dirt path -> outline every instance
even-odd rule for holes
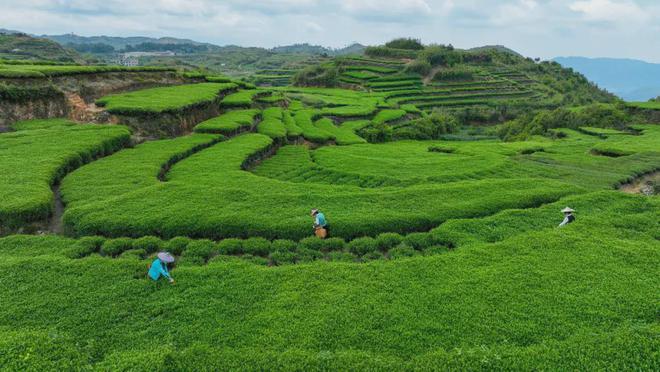
[[[432,68],[428,75],[425,76],[422,81],[424,85],[429,85],[431,82],[436,73],[442,69],[444,67],[440,66],[439,66]]]
[[[64,211],[64,204],[61,196],[60,189],[59,183],[51,187],[53,193],[54,199],[54,206],[52,214],[48,223],[48,232],[56,234],[63,234],[63,230],[64,231],[62,218]]]
[[[631,194],[635,194],[654,195],[654,185],[660,185],[660,170],[655,171],[644,175],[639,177],[628,183],[621,185],[618,189],[623,192]]]

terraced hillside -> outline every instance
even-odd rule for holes
[[[4,203],[0,212],[0,293],[0,365],[7,370],[523,370],[658,370],[657,289],[660,285],[660,203],[657,195],[632,195],[616,190],[620,185],[660,170],[660,127],[638,118],[619,123],[620,107],[611,104],[598,107],[607,120],[564,128],[549,124],[520,141],[506,141],[461,125],[453,114],[431,108],[492,105],[520,102],[534,109],[563,102],[569,94],[552,85],[565,80],[539,82],[538,74],[494,63],[476,71],[433,69],[433,76],[471,76],[459,81],[431,80],[406,70],[413,61],[354,57],[341,59],[341,81],[357,89],[282,86],[258,87],[221,76],[186,75],[187,84],[116,93],[96,100],[103,114],[115,116],[122,125],[81,124],[62,119],[20,121],[0,136],[0,167],[7,176],[0,183]],[[177,257],[171,272],[177,284],[148,280],[146,270],[160,250]],[[312,232],[311,208],[320,208],[329,220],[329,238],[317,239]],[[558,229],[566,205],[576,210],[577,220]],[[565,109],[585,114],[593,106]]]
[[[553,62],[537,62],[513,53],[495,48],[485,48],[470,50],[459,50],[449,46],[437,45],[425,46],[418,44],[415,50],[398,49],[385,46],[367,48],[366,55],[361,57],[353,56],[335,58],[331,63],[323,62],[314,70],[304,71],[298,74],[294,81],[297,85],[340,86],[382,93],[387,103],[394,105],[410,105],[429,112],[436,109],[454,113],[471,122],[502,122],[530,109],[550,109],[568,105],[579,105],[600,102],[615,102],[615,96],[599,89],[582,76]]]

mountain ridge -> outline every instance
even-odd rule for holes
[[[594,58],[575,56],[557,57],[552,59],[565,67],[571,68],[581,73],[590,80],[605,89],[628,101],[645,101],[660,95],[660,64],[635,59],[603,57]]]

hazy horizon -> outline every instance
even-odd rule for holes
[[[468,48],[486,45],[504,45],[528,57],[550,59],[561,56],[575,56],[595,58],[627,58],[660,64],[660,4],[651,0],[510,0],[504,1],[470,0],[458,2],[451,0],[334,0],[328,1],[306,0],[257,0],[247,3],[236,0],[219,1],[203,0],[157,0],[151,1],[99,0],[26,0],[19,3],[0,0],[3,11],[0,15],[0,28],[12,29],[36,35],[74,33],[81,36],[119,36],[173,37],[223,45],[267,47],[304,43],[340,48],[356,42],[367,45],[376,45],[398,36],[420,38],[425,43],[450,43],[459,48]]]

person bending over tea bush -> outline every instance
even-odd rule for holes
[[[318,237],[322,239],[326,237],[328,233],[329,227],[324,214],[317,209],[311,209],[311,215],[314,219],[313,230],[314,228],[314,234]]]
[[[175,259],[170,253],[166,252],[161,252],[157,254],[157,258],[152,262],[149,268],[148,275],[153,281],[158,281],[161,276],[167,278],[170,283],[174,283],[174,280],[169,273],[167,266],[169,263],[173,263]]]
[[[559,225],[558,227],[562,227],[574,221],[575,221],[575,217],[573,214],[574,210],[568,207],[567,207],[562,210],[562,214],[563,212],[565,217],[564,219]]]

